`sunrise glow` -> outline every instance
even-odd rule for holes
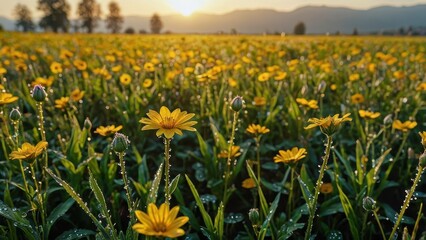
[[[168,4],[176,11],[185,16],[190,16],[193,12],[198,10],[202,8],[206,1],[204,0],[168,0]]]

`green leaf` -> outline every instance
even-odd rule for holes
[[[302,180],[301,176],[298,176],[297,179],[299,183],[302,193],[304,199],[307,204],[309,209],[312,209],[312,205],[313,195],[309,189],[306,183]]]
[[[80,197],[70,185],[59,177],[54,174],[50,169],[46,168],[44,168],[47,173],[61,186],[62,186],[67,193],[74,199],[83,210],[91,219],[93,222],[101,232],[103,236],[108,238],[109,235],[105,229],[101,224],[91,212],[87,205]]]
[[[269,224],[272,219],[272,218],[275,213],[276,209],[277,209],[281,194],[279,193],[278,193],[271,205],[269,209],[268,215],[267,215],[265,220],[263,223],[261,228],[259,232],[260,239],[262,239],[265,237]]]
[[[214,225],[216,230],[216,234],[219,238],[220,240],[223,238],[224,228],[223,230],[224,224],[224,206],[222,201],[219,206],[217,214],[215,218]]]
[[[173,194],[177,187],[179,182],[180,176],[180,174],[179,174],[170,182],[169,186],[170,192],[170,194]]]
[[[220,147],[220,149],[227,149],[228,145],[227,142],[223,136],[218,130],[213,119],[213,118],[210,117],[210,124],[211,130],[212,130],[216,145]]]
[[[268,214],[268,205],[266,199],[264,195],[261,187],[260,187],[258,179],[257,179],[255,174],[249,164],[247,162],[246,166],[248,173],[251,179],[252,178],[255,182],[255,183],[258,188],[258,192],[260,200],[261,209],[264,217],[265,216]]]
[[[51,228],[59,218],[65,214],[74,203],[76,201],[72,198],[69,198],[64,202],[55,207],[50,214],[47,219],[47,232],[49,233]]]
[[[356,142],[356,162],[357,174],[358,178],[357,181],[359,185],[361,185],[363,184],[364,176],[364,169],[363,167],[364,163],[362,163],[364,154],[361,143],[358,139]]]
[[[56,240],[72,240],[77,239],[86,238],[89,236],[97,234],[94,231],[85,229],[73,229],[75,230],[70,230],[62,233],[61,235],[56,238]]]
[[[149,192],[146,205],[149,205],[149,203],[153,203],[155,204],[157,197],[160,184],[162,176],[163,168],[163,163],[161,163],[154,177],[154,179],[152,183],[152,185]]]
[[[185,177],[193,195],[195,199],[197,205],[202,215],[202,217],[206,226],[209,231],[213,233],[215,229],[214,228],[211,217],[210,217],[205,209],[203,204],[198,193],[198,192],[190,179],[186,174]]]
[[[360,240],[359,231],[360,227],[357,220],[358,218],[357,214],[355,214],[355,212],[350,201],[346,195],[342,190],[340,186],[339,182],[337,182],[337,186],[339,193],[339,197],[341,201],[343,208],[345,214],[347,219],[349,222],[350,230],[352,235],[352,239]]]
[[[20,229],[24,232],[26,239],[35,239],[33,240],[39,239],[38,235],[30,224],[30,223],[27,219],[23,217],[27,214],[23,212],[22,213],[19,209],[13,208],[13,209],[8,206],[2,201],[0,199],[0,215],[14,222],[14,226]]]
[[[202,137],[197,131],[196,133],[199,144],[199,147],[202,155],[204,159],[210,159],[212,158],[208,148],[208,146]]]

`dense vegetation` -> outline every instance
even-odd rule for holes
[[[426,114],[425,102],[426,82],[426,42],[424,38],[222,36],[141,36],[18,34],[5,32],[0,34],[0,122],[1,126],[0,171],[0,231],[1,239],[41,239],[118,238],[126,239],[144,238],[130,228],[138,221],[134,213],[136,209],[146,212],[149,202],[159,206],[166,201],[164,192],[171,191],[170,207],[179,206],[179,216],[187,216],[190,220],[182,227],[188,239],[262,239],[303,239],[312,216],[312,235],[319,239],[392,239],[391,232],[396,232],[400,240],[406,227],[406,235],[419,238],[426,235],[426,221],[422,213],[426,196],[423,172],[426,164],[419,161],[424,150],[421,141],[426,142]],[[159,112],[162,106],[194,114],[196,132],[186,131],[172,138],[156,137],[155,131],[141,131],[149,110]],[[163,165],[165,149],[170,155],[170,187],[165,190]],[[232,100],[239,95],[245,101],[240,112],[237,100]],[[407,194],[411,204],[402,207]],[[125,135],[116,135],[115,145],[111,145],[116,131]],[[280,150],[289,150],[297,149],[280,156]],[[319,172],[325,174],[318,183]],[[315,127],[304,129],[313,122]]]

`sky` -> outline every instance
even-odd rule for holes
[[[385,5],[398,6],[409,6],[417,4],[426,4],[426,0],[150,0],[114,0],[120,4],[122,15],[126,16],[131,15],[151,16],[154,12],[163,15],[172,14],[176,13],[189,16],[192,12],[198,12],[219,14],[233,11],[239,9],[273,9],[281,11],[290,11],[302,6],[311,5],[320,5],[346,7],[357,9],[367,9],[373,7]],[[33,18],[37,18],[41,16],[41,12],[37,10],[37,4],[38,0],[0,0],[0,16],[13,18],[13,9],[19,3],[26,5],[31,9]],[[83,0],[66,0],[71,6],[71,18],[76,17],[77,5]],[[104,17],[108,12],[108,3],[112,0],[95,0],[101,4],[102,11]]]

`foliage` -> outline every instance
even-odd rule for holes
[[[77,13],[78,15],[82,21],[81,26],[82,27],[87,29],[87,33],[92,33],[95,27],[96,29],[97,25],[97,22],[100,20],[101,12],[100,4],[96,3],[96,0],[84,0],[79,3]]]
[[[122,17],[120,12],[120,8],[117,2],[111,1],[108,6],[109,12],[106,19],[106,26],[111,32],[112,33],[119,33],[121,29],[122,25],[124,21],[123,17]]]
[[[152,33],[155,34],[159,34],[161,31],[163,27],[163,23],[160,17],[156,12],[151,18],[150,21],[150,28]]]
[[[145,239],[131,228],[138,222],[135,211],[147,212],[147,206],[152,202],[157,208],[169,198],[170,209],[179,209],[177,216],[187,216],[189,220],[182,228],[189,239],[302,239],[311,227],[311,239],[380,239],[393,237],[391,233],[420,238],[426,233],[426,219],[421,211],[426,197],[424,175],[424,153],[426,110],[425,56],[424,38],[276,36],[98,35],[25,34],[5,32],[0,34],[0,234],[11,239],[100,239],[110,237],[116,239]],[[156,131],[141,131],[141,129],[171,129],[188,120],[197,122],[193,127],[198,131],[177,131],[169,141],[164,142],[156,137]],[[172,114],[146,115],[163,108],[185,110],[189,115]],[[292,161],[273,161],[275,156]],[[141,118],[152,117],[150,124]],[[25,150],[27,154],[16,155]]]

